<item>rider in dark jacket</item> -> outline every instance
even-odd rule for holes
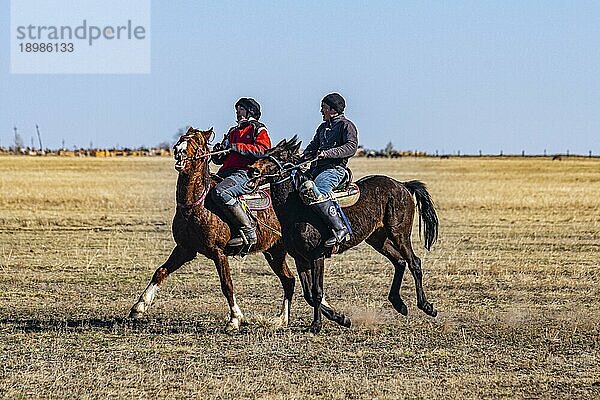
[[[358,145],[358,133],[355,125],[344,116],[345,102],[342,96],[337,93],[331,93],[324,97],[321,104],[321,111],[324,121],[318,128],[315,135],[304,151],[305,158],[318,157],[317,161],[312,163],[308,173],[314,178],[305,182],[300,189],[300,195],[304,202],[312,207],[333,230],[333,236],[325,240],[325,246],[330,247],[349,239],[349,231],[344,222],[341,209],[335,202],[332,192],[343,180],[346,173],[345,168],[349,158],[356,153]]]

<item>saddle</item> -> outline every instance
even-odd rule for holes
[[[353,182],[353,175],[350,169],[346,168],[346,173],[343,180],[340,183],[333,191],[334,197],[338,203],[341,208],[345,208],[354,205],[358,200],[360,196],[360,190],[358,186]]]
[[[345,208],[354,205],[358,200],[360,196],[360,190],[358,186],[353,182],[348,184],[346,189],[342,190],[334,189],[334,198],[338,203],[340,207]]]
[[[250,194],[240,196],[240,201],[242,202],[242,206],[247,210],[254,211],[261,211],[267,209],[271,206],[271,198],[269,193],[267,190],[259,188],[254,192]]]
[[[267,184],[261,186],[254,192],[250,194],[240,196],[239,199],[241,203],[243,208],[247,211],[261,211],[266,209],[270,207],[272,203],[269,191],[268,192],[269,185]],[[216,182],[220,182],[224,179],[216,174],[211,173],[211,179]]]

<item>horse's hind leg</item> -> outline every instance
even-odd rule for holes
[[[422,275],[421,262],[420,258],[415,255],[410,244],[409,240],[407,245],[400,247],[400,252],[404,257],[408,264],[409,269],[415,281],[415,285],[417,298],[417,306],[428,315],[434,317],[438,314],[432,303],[428,302],[422,284]]]
[[[406,266],[406,262],[402,258],[400,252],[395,249],[391,241],[386,237],[386,233],[382,228],[373,233],[366,241],[370,245],[377,251],[391,261],[394,267],[394,275],[391,287],[388,295],[388,299],[392,304],[395,310],[401,314],[406,316],[409,313],[406,305],[401,297],[400,293],[401,285]]]
[[[284,297],[280,317],[279,317],[281,326],[284,327],[288,326],[291,313],[291,303],[294,291],[295,283],[295,278],[292,272],[290,271],[286,261],[286,252],[282,242],[278,241],[273,247],[263,253],[272,270],[273,270],[280,280],[284,291]]]
[[[431,303],[428,302],[422,284],[422,276],[421,261],[415,254],[412,248],[411,239],[412,221],[414,214],[414,207],[410,209],[405,208],[405,212],[397,212],[401,208],[396,206],[395,210],[388,210],[386,217],[387,238],[392,242],[394,248],[399,251],[406,262],[415,282],[417,301],[417,306],[428,315],[435,317],[437,312]]]
[[[428,302],[422,285],[422,277],[421,260],[413,252],[412,256],[413,260],[409,264],[409,268],[415,280],[417,289],[417,306],[428,315],[434,317],[437,315],[437,311],[434,307],[432,303]]]
[[[151,280],[144,291],[141,295],[136,303],[132,307],[130,311],[129,317],[133,319],[138,319],[145,313],[152,303],[157,292],[160,286],[168,276],[187,262],[192,260],[196,256],[196,252],[177,245],[172,252],[167,261],[156,270]]]

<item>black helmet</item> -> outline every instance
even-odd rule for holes
[[[260,106],[258,102],[251,98],[241,98],[235,103],[235,107],[239,106],[243,108],[247,111],[249,115],[259,121],[261,115]]]
[[[342,114],[344,111],[346,104],[344,99],[340,94],[336,93],[330,93],[323,98],[322,103],[326,104],[331,108],[340,114]]]

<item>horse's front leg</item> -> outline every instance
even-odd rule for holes
[[[139,319],[148,309],[152,303],[161,285],[168,276],[187,262],[195,258],[196,252],[177,245],[173,250],[167,261],[156,270],[151,280],[137,301],[132,307],[130,311],[129,317],[133,319]]]
[[[312,294],[312,284],[313,280],[312,273],[312,269],[309,268],[310,264],[300,259],[295,259],[304,297],[307,303],[314,308],[314,304]],[[344,327],[350,328],[352,323],[349,317],[336,311],[329,305],[325,299],[324,291],[322,292],[321,303],[321,311],[322,315]]]
[[[309,329],[310,332],[314,334],[318,334],[322,327],[321,310],[321,306],[323,299],[323,286],[324,264],[324,258],[323,257],[311,261],[312,281],[312,288],[311,288],[313,304],[313,321]]]
[[[226,298],[228,303],[230,312],[229,315],[229,320],[226,325],[225,330],[228,333],[232,333],[237,332],[244,321],[244,316],[236,301],[234,293],[233,284],[231,277],[230,268],[228,260],[224,253],[219,252],[210,257],[215,264],[220,280],[222,292]]]

